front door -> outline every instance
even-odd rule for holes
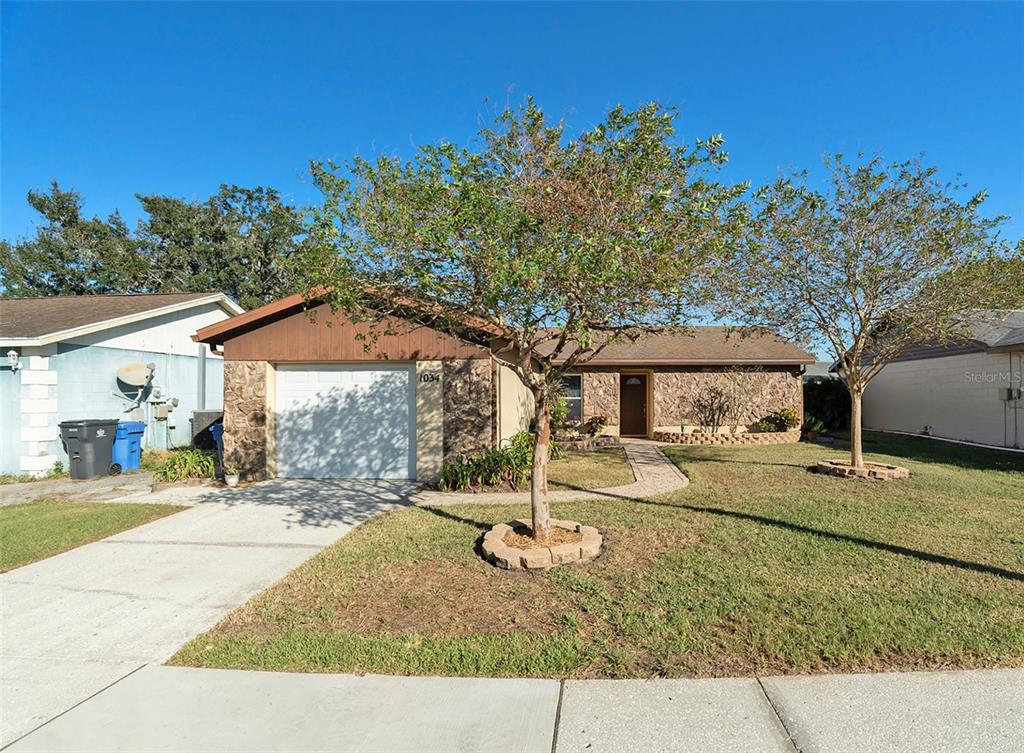
[[[648,423],[647,418],[647,375],[641,374],[621,374],[620,379],[620,434],[624,436],[646,436]]]

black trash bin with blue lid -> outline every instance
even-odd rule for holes
[[[81,420],[62,421],[59,425],[62,442],[69,458],[69,473],[72,480],[84,480],[111,473],[113,443],[115,439],[118,419],[85,419]]]
[[[112,451],[111,473],[115,474],[126,471],[139,470],[141,466],[141,445],[146,425],[143,421],[120,421],[117,425]]]

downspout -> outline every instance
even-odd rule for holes
[[[206,407],[205,403],[206,393],[206,348],[204,344],[199,344],[198,349],[197,378],[197,388],[196,411],[204,411]]]

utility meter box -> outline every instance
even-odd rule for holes
[[[1008,388],[999,388],[999,395],[1001,401],[1013,401],[1022,399],[1022,388],[1010,387]]]

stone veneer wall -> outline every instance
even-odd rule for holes
[[[269,365],[264,361],[224,361],[224,464],[237,467],[245,480],[263,480],[267,478],[267,451],[268,429],[267,390]]]
[[[492,397],[492,365],[489,359],[466,359],[462,360],[446,360],[443,366],[444,456],[445,460],[459,455],[470,454],[492,446],[492,427],[494,423],[494,403]]]
[[[606,416],[609,420],[608,426],[615,426],[619,425],[620,399],[620,379],[618,371],[583,371],[582,375],[583,405],[583,420],[585,421],[596,416]]]
[[[727,388],[735,383],[744,405],[744,410],[738,418],[741,425],[750,425],[776,410],[786,407],[794,407],[802,416],[802,379],[793,369],[773,368],[735,370],[703,367],[671,370],[656,370],[653,376],[654,426],[659,427],[698,423],[690,405],[691,398],[709,385]]]
[[[802,416],[803,395],[801,378],[793,367],[776,367],[731,369],[723,367],[652,367],[653,417],[652,425],[657,428],[697,423],[690,409],[690,399],[708,384],[723,386],[732,379],[738,381],[739,390],[745,397],[746,409],[740,418],[743,425],[750,425],[772,412],[784,407],[795,407]],[[583,378],[583,419],[598,415],[605,415],[610,419],[609,426],[619,425],[620,399],[620,370],[615,367],[596,367],[581,367]]]

